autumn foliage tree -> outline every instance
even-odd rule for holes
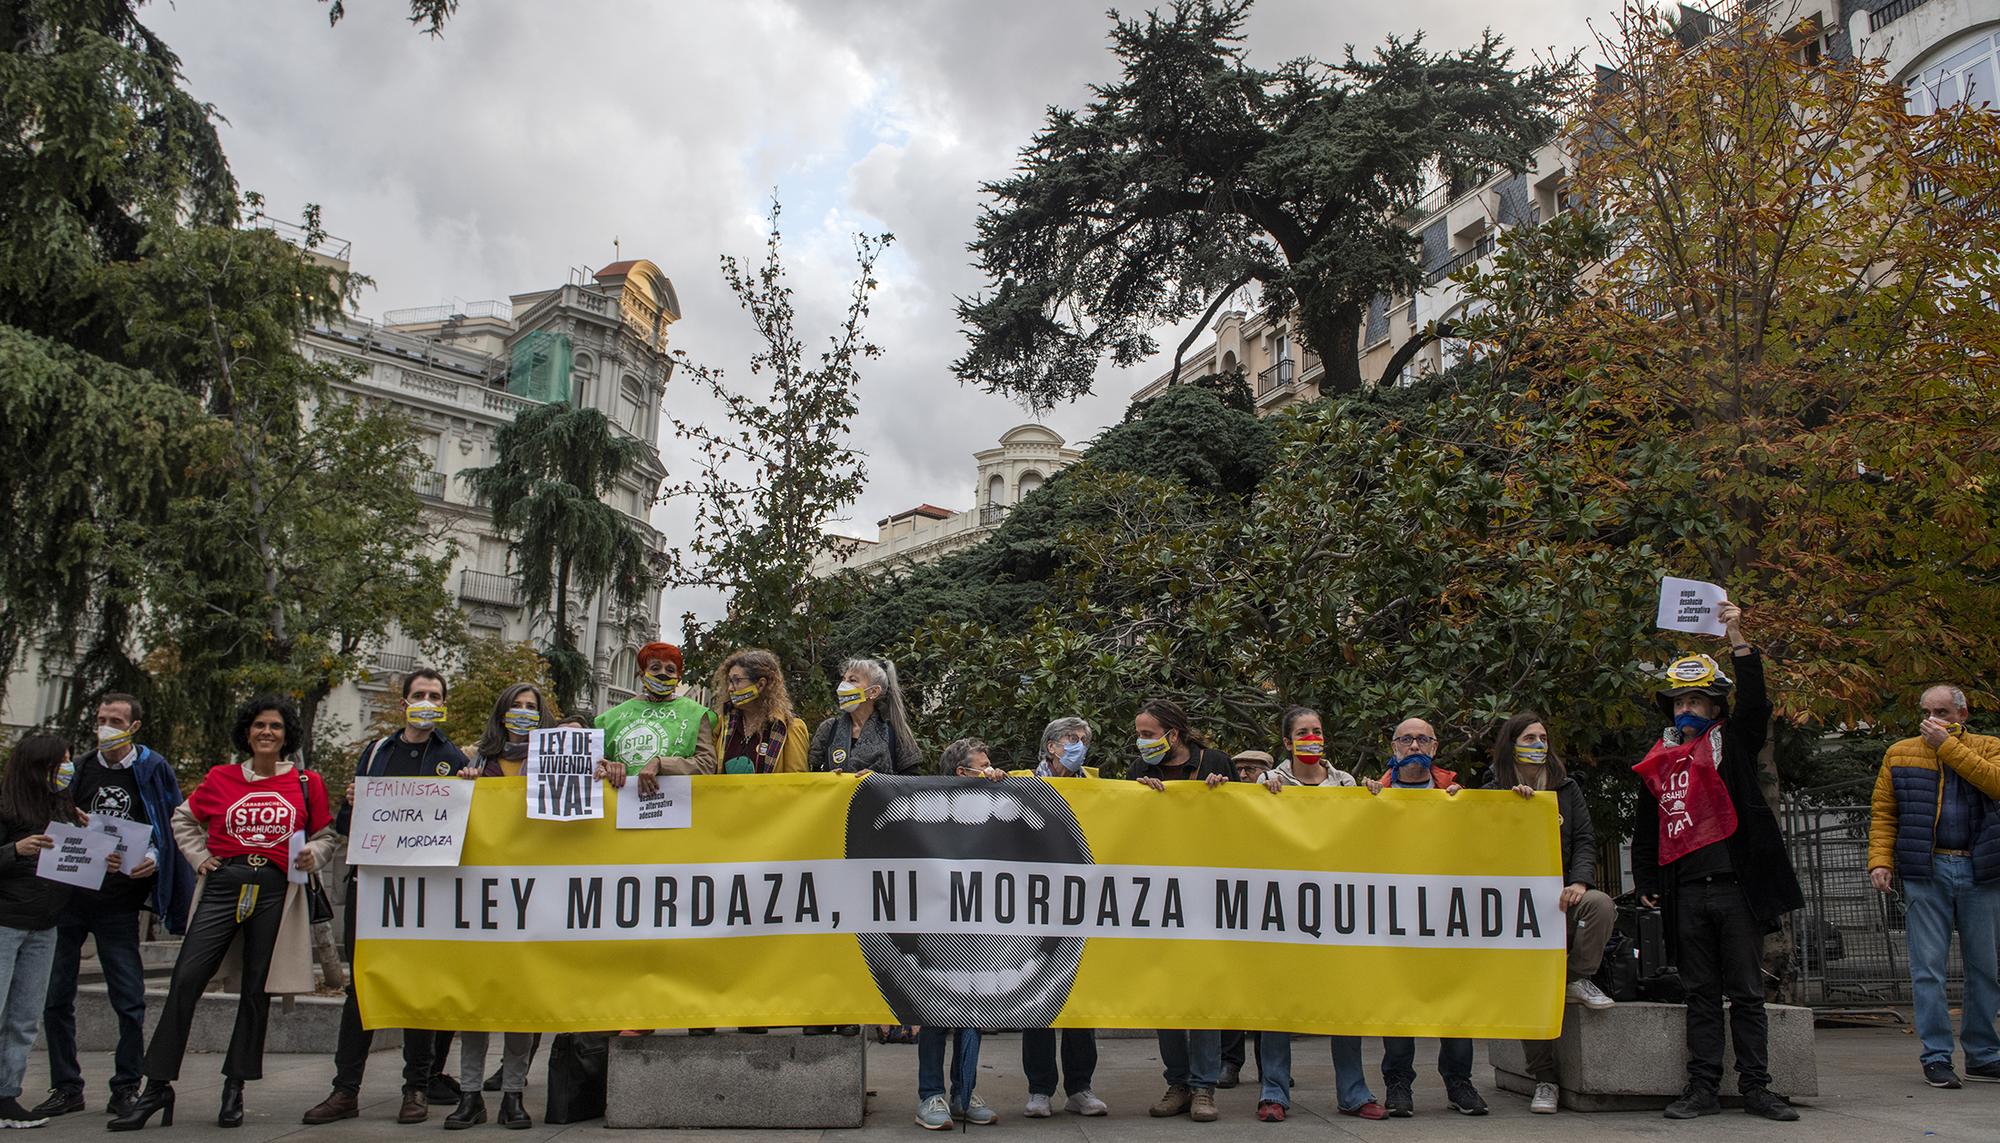
[[[1969,103],[1917,115],[1874,63],[1806,62],[1791,29],[1750,7],[1691,48],[1644,9],[1629,9],[1600,45],[1615,74],[1576,114],[1574,194],[1613,231],[1613,248],[1585,302],[1557,313],[1515,364],[1550,389],[1589,397],[1588,426],[1567,446],[1578,481],[1623,498],[1633,458],[1646,449],[1676,452],[1699,478],[1680,497],[1715,513],[1717,526],[1659,544],[1662,566],[1723,583],[1760,618],[1759,639],[1776,658],[1779,712],[1810,725],[1910,719],[1893,708],[1930,680],[1953,679],[1976,689],[2000,652],[2000,329],[1992,310],[2000,278],[2000,115]]]

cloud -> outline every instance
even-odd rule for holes
[[[979,183],[1004,175],[1049,105],[1077,106],[1112,70],[1102,9],[1065,0],[999,4],[918,0],[750,0],[726,4],[546,4],[497,0],[464,6],[439,40],[417,33],[388,6],[359,6],[331,29],[319,4],[150,6],[142,15],[181,56],[189,88],[229,118],[222,137],[241,185],[264,193],[275,215],[318,202],[328,230],[352,242],[355,269],[376,279],[367,312],[542,289],[615,255],[651,257],[671,275],[684,305],[674,345],[743,379],[755,338],[716,268],[719,255],[761,258],[764,214],[774,187],[785,203],[786,246],[804,329],[831,335],[844,308],[855,231],[895,232],[868,332],[887,352],[865,370],[855,440],[869,455],[870,485],[839,530],[871,535],[875,520],[923,501],[964,508],[973,502],[973,453],[1028,416],[1015,403],[958,383],[948,366],[964,349],[952,303],[981,285],[964,251],[981,201]],[[1580,42],[1603,3],[1419,0],[1399,5],[1267,0],[1253,9],[1247,37],[1254,58],[1337,57],[1348,42],[1363,48],[1424,27],[1434,47],[1470,43],[1489,22],[1522,48]],[[1077,443],[1119,418],[1130,392],[1164,367],[1163,361],[1131,370],[1101,369],[1096,395],[1047,414],[1046,422]],[[665,613],[720,614],[716,598],[670,592]],[[685,536],[690,513],[677,505],[659,514],[670,537]],[[703,404],[677,382],[667,400],[685,411]],[[677,472],[685,459],[671,439],[662,449]]]

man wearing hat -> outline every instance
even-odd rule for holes
[[[1770,1089],[1763,983],[1763,938],[1804,901],[1774,813],[1760,789],[1759,762],[1772,714],[1759,653],[1740,634],[1741,609],[1725,600],[1717,610],[1730,643],[1737,683],[1708,655],[1686,655],[1672,663],[1655,698],[1661,714],[1672,722],[1638,768],[1648,788],[1638,801],[1632,851],[1633,874],[1642,904],[1663,906],[1686,996],[1687,1083],[1682,1095],[1664,1110],[1670,1120],[1718,1114],[1726,995],[1738,1083],[1747,1113],[1778,1121],[1797,1120],[1797,1110]]]
[[[653,777],[662,774],[716,774],[714,739],[718,719],[710,709],[681,692],[680,683],[684,662],[680,648],[666,642],[652,642],[641,648],[637,657],[639,694],[596,717],[595,726],[606,732],[607,778],[617,787],[629,775],[640,775],[642,787],[651,787]]]

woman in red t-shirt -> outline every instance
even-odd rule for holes
[[[274,696],[259,696],[238,708],[233,741],[249,761],[214,766],[173,816],[172,829],[183,854],[203,879],[173,972],[162,1015],[148,1048],[144,1069],[149,1082],[129,1113],[109,1121],[111,1130],[138,1130],[157,1111],[171,1125],[176,1081],[198,1000],[241,932],[240,998],[235,1026],[222,1069],[225,1079],[217,1123],[224,1128],[241,1125],[243,1082],[260,1078],[273,970],[305,986],[284,991],[310,991],[311,962],[310,920],[304,898],[286,878],[294,835],[314,836],[331,824],[326,787],[318,774],[295,767],[289,759],[302,739],[298,717],[290,705]],[[303,846],[298,855],[299,869],[309,871],[330,860],[331,838]]]

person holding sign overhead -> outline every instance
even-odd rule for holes
[[[771,652],[757,647],[734,650],[715,672],[714,691],[726,696],[719,710],[726,733],[719,755],[722,774],[804,772],[807,768],[808,735],[803,721],[793,712],[779,659]]]
[[[57,735],[27,735],[15,745],[0,779],[0,907],[0,1126],[15,1128],[39,1127],[48,1120],[23,1108],[18,1101],[29,1053],[35,1038],[56,945],[55,922],[71,891],[69,886],[38,876],[37,868],[41,853],[53,846],[47,826],[80,818],[57,784],[57,773],[70,761],[67,745]]]
[[[1732,649],[1736,683],[1706,654],[1685,655],[1669,666],[1656,698],[1659,710],[1671,723],[1635,770],[1645,784],[1637,805],[1630,861],[1642,903],[1662,906],[1686,993],[1687,1082],[1683,1092],[1663,1113],[1669,1119],[1688,1119],[1720,1113],[1725,995],[1740,1093],[1746,1113],[1777,1121],[1796,1121],[1799,1112],[1769,1088],[1762,946],[1765,934],[1778,928],[1785,913],[1803,907],[1803,896],[1776,818],[1761,789],[1759,760],[1772,715],[1760,654],[1741,634],[1741,609],[1725,600],[1717,611]]]
[[[468,765],[464,755],[439,728],[447,719],[447,683],[440,672],[421,666],[407,673],[402,682],[404,729],[366,745],[356,765],[356,777],[450,777]],[[353,977],[350,971],[335,1052],[336,1073],[329,1096],[303,1114],[302,1124],[320,1125],[358,1116],[358,1095],[375,1034],[361,1024]],[[403,1100],[396,1121],[406,1124],[425,1122],[430,1112],[427,1089],[434,1035],[428,1031],[408,1031],[401,1037],[404,1066]],[[346,959],[352,964],[358,893],[355,882],[359,866],[349,864],[343,933]],[[344,849],[350,830],[355,786],[350,783],[334,824]]]
[[[717,772],[715,745],[717,717],[708,707],[681,692],[684,659],[679,647],[663,642],[649,642],[637,654],[640,693],[596,717],[595,726],[605,732],[607,758],[600,775],[619,788],[630,774],[640,776],[642,793],[653,793],[658,775],[711,774]]]
[[[808,769],[815,772],[913,774],[921,772],[926,761],[908,721],[894,665],[885,658],[853,658],[843,663],[841,680],[836,691],[838,713],[822,722],[814,731],[808,753]]]
[[[270,995],[309,992],[314,988],[310,917],[303,888],[286,877],[294,835],[319,836],[299,850],[299,868],[309,871],[327,863],[335,845],[326,789],[318,774],[296,768],[290,760],[302,736],[296,711],[282,699],[266,695],[249,700],[236,711],[232,739],[249,760],[215,766],[172,816],[172,829],[181,850],[199,874],[194,911],[176,961],[160,1018],[146,1055],[147,1086],[127,1112],[109,1121],[110,1130],[139,1130],[157,1112],[171,1125],[174,1091],[200,995],[227,960],[239,963],[237,1018],[222,1069],[225,1078],[217,1125],[234,1128],[243,1122],[243,1083],[260,1078]]]

